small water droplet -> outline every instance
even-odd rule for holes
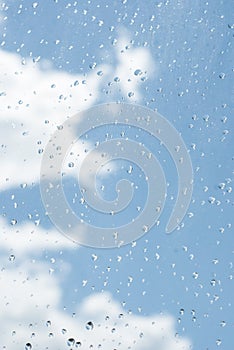
[[[223,72],[219,74],[219,78],[223,80],[224,78],[225,80],[225,75],[226,77],[225,72],[224,74]]]
[[[86,329],[88,330],[92,330],[94,327],[93,323],[94,322],[90,321],[86,323]]]
[[[95,261],[97,260],[98,256],[94,254],[92,254],[92,260]]]
[[[184,309],[182,307],[180,310],[180,314],[183,315],[184,315]]]
[[[17,224],[17,220],[16,219],[12,219],[11,221],[11,225],[16,225]]]
[[[142,71],[139,69],[137,69],[134,71],[134,75],[138,76],[141,75],[142,75]]]
[[[29,350],[32,349],[32,344],[31,343],[27,343],[25,346],[25,350]]]
[[[95,62],[89,65],[90,70],[91,69],[94,69],[95,68],[97,64]]]
[[[14,256],[13,254],[9,256],[9,261],[11,261],[11,262],[15,260],[15,254]]]
[[[69,346],[73,346],[75,343],[75,339],[73,338],[69,338],[67,341],[67,345]]]
[[[210,282],[211,286],[215,286],[216,284],[216,280],[214,279],[213,278]]]

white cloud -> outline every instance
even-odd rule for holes
[[[67,238],[61,234],[54,228],[47,231],[36,225],[31,223],[17,224],[13,226],[9,226],[5,221],[1,219],[0,222],[0,239],[1,241],[0,252],[3,251],[8,252],[8,255],[13,255],[22,260],[25,256],[32,255],[41,255],[44,250],[57,251],[61,249],[76,249],[77,245]]]
[[[32,349],[42,349],[47,347],[51,350],[58,350],[66,348],[68,339],[73,339],[82,344],[81,349],[90,349],[91,344],[95,350],[101,343],[101,349],[108,350],[112,349],[156,350],[189,350],[190,342],[185,337],[176,337],[175,320],[169,316],[153,315],[149,317],[127,314],[119,303],[108,293],[93,294],[77,305],[74,311],[76,316],[72,317],[65,311],[61,309],[61,276],[49,274],[48,269],[48,264],[39,262],[30,262],[26,261],[14,266],[14,262],[7,262],[2,255],[1,262],[6,267],[0,271],[1,289],[0,306],[1,312],[0,316],[1,330],[0,347],[13,350],[23,349],[26,343],[32,343]],[[88,322],[92,322],[92,329],[86,328]]]
[[[149,50],[145,47],[136,47],[132,44],[130,39],[129,34],[125,29],[121,29],[119,33],[119,38],[116,44],[115,52],[118,63],[114,72],[113,78],[119,78],[119,84],[124,94],[129,97],[129,101],[134,101],[138,102],[142,99],[142,95],[140,89],[143,82],[150,78],[151,78],[152,74],[156,74],[156,65],[154,60]]]
[[[73,76],[64,72],[58,72],[51,69],[42,70],[35,64],[29,62],[25,65],[22,65],[20,57],[16,55],[1,51],[0,54],[0,63],[1,67],[0,76],[0,124],[1,156],[1,173],[0,188],[5,188],[26,182],[39,181],[41,155],[38,153],[39,149],[43,149],[48,141],[51,134],[67,117],[72,115],[80,109],[87,108],[97,101],[99,94],[101,79],[97,79],[94,71],[85,79],[81,76]]]
[[[0,146],[1,168],[0,189],[16,186],[22,183],[39,181],[41,155],[37,152],[45,147],[52,132],[70,116],[97,103],[99,99],[103,100],[102,89],[109,81],[114,82],[115,76],[121,80],[110,88],[114,96],[115,89],[120,88],[122,95],[127,96],[129,92],[135,92],[132,101],[141,101],[140,89],[143,77],[154,69],[153,61],[147,48],[126,48],[128,40],[126,33],[120,37],[114,52],[117,61],[116,68],[109,65],[98,66],[85,76],[69,74],[63,71],[57,71],[52,68],[49,62],[33,63],[31,59],[22,59],[19,55],[0,50],[0,138],[1,142]],[[138,75],[133,74],[138,69],[143,72]],[[97,71],[104,71],[103,76],[97,75]]]
[[[51,265],[44,261],[32,259],[32,256],[38,257],[44,249],[51,251],[78,248],[54,229],[47,232],[40,227],[29,223],[10,227],[1,219],[1,252],[0,259],[2,268],[0,272],[1,291],[0,296],[0,320],[1,328],[0,347],[12,350],[23,349],[26,343],[31,343],[34,349],[62,350],[67,347],[67,339],[72,338],[82,343],[81,349],[90,349],[91,343],[96,349],[100,343],[102,350],[118,349],[151,350],[188,350],[190,345],[188,339],[175,337],[175,320],[170,316],[157,315],[146,317],[126,313],[120,304],[109,293],[93,294],[75,307],[76,317],[72,317],[62,309],[62,291],[70,286],[63,286],[64,274],[70,267],[64,263],[62,270],[51,274]],[[145,48],[126,48],[128,40],[124,33],[116,46],[117,64],[115,68],[108,66],[96,67],[104,72],[103,76],[97,76],[97,70],[91,71],[86,77],[53,70],[50,66],[44,67],[26,60],[26,65],[19,55],[0,50],[0,141],[1,172],[0,185],[1,190],[29,182],[39,181],[41,155],[37,152],[40,148],[44,148],[51,134],[59,124],[63,123],[66,117],[74,114],[80,110],[88,108],[99,100],[103,84],[108,80],[113,81],[115,77],[119,77],[119,85],[123,94],[134,92],[134,101],[139,101],[141,97],[140,90],[141,78],[153,72],[154,68],[149,51]],[[92,321],[95,327],[88,331],[85,326],[88,321]],[[50,319],[51,326],[45,324]]]

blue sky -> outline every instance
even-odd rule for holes
[[[0,184],[1,232],[0,259],[1,263],[0,282],[1,331],[0,344],[1,349],[23,349],[26,343],[31,343],[33,349],[65,349],[69,337],[81,342],[84,350],[101,343],[104,350],[114,345],[118,349],[152,350],[156,349],[230,349],[233,342],[233,255],[234,251],[233,230],[233,127],[231,111],[233,107],[233,23],[231,19],[231,1],[148,1],[101,1],[65,2],[59,1],[1,1],[0,29],[0,107],[1,173]],[[64,237],[53,225],[45,213],[39,190],[40,166],[44,149],[51,135],[67,118],[96,104],[120,100],[158,110],[180,132],[189,150],[194,170],[194,190],[191,203],[180,229],[166,236],[165,228],[175,201],[178,180],[173,162],[166,150],[144,133],[139,133],[144,143],[152,148],[162,165],[169,185],[166,203],[158,225],[132,245],[106,250],[77,246]],[[146,186],[140,176],[140,170],[134,167],[132,175],[127,172],[131,163],[110,164],[110,175],[99,175],[99,180],[105,187],[104,198],[114,199],[113,183],[124,175],[138,184],[135,202],[145,199]],[[83,160],[86,152],[97,140],[103,141],[110,130],[115,137],[121,133],[122,128],[105,128],[90,135],[88,140],[78,142],[77,147]],[[94,329],[89,331],[84,327],[88,321],[93,321]],[[138,131],[125,129],[125,133],[133,137]],[[66,184],[69,192],[73,184],[68,176]],[[63,164],[68,173],[69,157]],[[141,75],[133,74],[138,68],[142,71]],[[151,329],[153,321],[160,326]]]

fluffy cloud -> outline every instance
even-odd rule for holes
[[[175,319],[169,315],[153,315],[148,317],[127,313],[119,302],[114,299],[109,292],[92,294],[76,305],[73,310],[75,317],[62,308],[63,302],[63,293],[68,287],[65,274],[73,267],[65,261],[54,270],[54,261],[41,260],[40,256],[44,250],[51,252],[53,257],[53,251],[78,248],[73,243],[52,231],[48,233],[30,224],[21,225],[17,230],[14,226],[10,229],[1,220],[1,246],[0,263],[2,267],[0,271],[0,283],[1,287],[0,302],[0,320],[1,328],[0,347],[4,349],[16,350],[20,348],[31,349],[40,349],[61,350],[65,348],[74,349],[80,346],[84,350],[99,348],[106,350],[113,349],[156,350],[190,350],[190,340],[176,335]]]
[[[48,232],[30,223],[10,227],[1,219],[1,248],[0,260],[2,268],[0,272],[1,293],[0,298],[0,318],[1,328],[0,347],[4,349],[17,350],[30,342],[32,349],[46,349],[55,350],[78,347],[80,341],[82,349],[100,348],[106,350],[115,349],[154,350],[188,350],[190,345],[188,339],[176,337],[175,323],[173,317],[156,315],[147,317],[126,313],[120,304],[109,293],[93,294],[75,307],[76,317],[71,317],[62,307],[62,291],[68,287],[63,284],[65,271],[72,267],[64,263],[62,272],[54,273],[49,263],[39,258],[43,250],[55,251],[59,249],[76,249],[73,243],[57,233],[55,229]],[[141,98],[140,87],[147,74],[152,73],[154,68],[149,51],[145,48],[128,47],[128,37],[124,34],[117,43],[115,53],[117,63],[116,67],[103,66],[91,71],[86,77],[79,75],[75,76],[62,71],[56,71],[46,62],[40,64],[34,63],[29,59],[24,60],[18,55],[0,50],[0,148],[1,166],[0,189],[4,190],[25,183],[39,181],[41,154],[53,131],[69,116],[96,103],[102,98],[101,94],[102,88],[110,81],[114,83],[109,87],[114,96],[117,85],[125,96],[139,102]],[[104,71],[103,75],[97,74],[100,70]],[[32,259],[32,255],[38,259]]]
[[[13,262],[5,263],[5,269],[0,271],[1,287],[0,309],[1,335],[0,344],[1,348],[16,350],[23,348],[27,344],[31,344],[32,349],[40,349],[61,350],[70,345],[69,349],[74,349],[80,345],[83,350],[100,348],[105,350],[116,349],[155,350],[186,350],[190,349],[190,343],[187,339],[176,336],[175,321],[169,316],[154,315],[149,317],[138,316],[126,313],[120,304],[108,293],[94,294],[85,299],[82,303],[78,304],[74,312],[77,316],[73,317],[60,308],[61,296],[61,286],[58,278],[48,273],[48,264],[23,262],[15,267]],[[1,260],[3,264],[4,257]]]
[[[109,88],[113,99],[117,88],[125,98],[131,99],[129,92],[134,94],[132,101],[140,101],[141,97],[140,88],[146,74],[152,72],[154,68],[153,60],[147,48],[138,48],[128,47],[129,40],[125,32],[120,38],[113,54],[116,58],[116,67],[105,65],[99,66],[86,75],[74,75],[61,71],[54,70],[49,62],[34,62],[29,58],[25,60],[19,55],[0,50],[0,138],[1,142],[0,146],[1,166],[0,189],[8,188],[26,182],[35,182],[39,180],[41,153],[49,139],[52,132],[70,116],[104,99],[102,92],[103,88],[112,82]],[[97,73],[103,71],[103,76]]]
[[[1,244],[0,251],[7,252],[11,255],[18,257],[22,260],[26,256],[30,254],[37,255],[42,255],[43,250],[56,251],[60,249],[73,249],[78,246],[54,229],[47,231],[32,223],[28,223],[20,225],[18,224],[14,226],[9,226],[4,220],[0,220],[0,236]]]
[[[43,150],[52,132],[66,119],[68,115],[73,115],[78,109],[87,108],[93,104],[98,98],[98,92],[100,89],[101,79],[97,79],[93,71],[85,80],[83,76],[73,76],[64,72],[57,72],[50,68],[43,69],[35,63],[30,62],[26,63],[17,55],[1,51],[0,56],[0,63],[1,67],[0,78],[0,124],[1,156],[1,173],[0,188],[7,188],[22,183],[35,181],[39,181],[41,155],[40,150]]]

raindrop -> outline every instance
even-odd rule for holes
[[[137,69],[134,71],[134,75],[138,76],[141,75],[142,75],[142,71],[139,69]]]
[[[91,69],[94,69],[95,68],[97,64],[95,62],[89,65],[90,70]]]
[[[11,225],[16,225],[17,224],[17,220],[16,219],[12,219],[11,221]]]
[[[183,315],[184,315],[184,309],[182,307],[180,310],[180,314]]]
[[[73,346],[75,343],[75,339],[73,338],[69,338],[67,341],[67,345],[69,346]]]
[[[210,282],[211,286],[215,286],[216,284],[216,280],[214,279],[213,278]]]
[[[223,72],[219,74],[219,78],[223,80],[224,78],[225,80],[225,75],[226,77],[225,72],[224,74]]]
[[[73,168],[74,167],[74,163],[73,162],[69,162],[68,165],[69,168]]]
[[[221,339],[217,339],[216,341],[216,345],[219,346],[220,346],[222,342]]]
[[[49,319],[46,323],[46,326],[49,327],[51,326],[51,321]]]
[[[36,2],[35,1],[32,5],[32,6],[34,9],[38,7],[38,3]]]
[[[9,256],[9,261],[11,261],[11,262],[15,260],[15,256],[13,254]]]
[[[86,329],[88,330],[92,330],[94,327],[93,323],[91,322],[93,321],[90,321],[86,323]]]
[[[98,259],[98,256],[94,254],[92,254],[92,260],[95,261]]]
[[[27,343],[25,346],[25,350],[29,350],[32,349],[32,344],[31,343]]]

